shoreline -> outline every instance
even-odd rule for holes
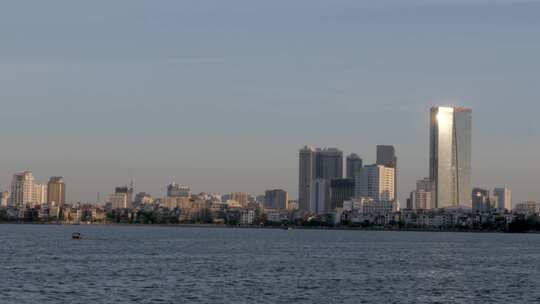
[[[235,226],[212,224],[139,224],[117,223],[93,223],[89,224],[83,223],[78,224],[74,223],[18,223],[2,222],[0,225],[42,225],[65,226],[108,226],[112,227],[116,226],[121,227],[145,227],[168,228],[200,228],[223,229],[256,229],[279,230],[305,230],[348,231],[381,232],[433,232],[438,233],[442,232],[461,233],[479,233],[483,234],[488,233],[513,234],[540,234],[540,231],[530,231],[518,232],[498,231],[463,229],[445,229],[423,228],[406,228],[396,229],[380,227],[365,228],[357,227],[338,227],[312,226]]]

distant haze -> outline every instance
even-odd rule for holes
[[[305,145],[337,147],[347,153],[356,152],[367,164],[374,163],[376,144],[394,144],[397,150],[399,177],[398,197],[402,202],[416,180],[428,175],[428,126],[430,105],[458,105],[473,108],[473,186],[492,187],[509,184],[515,201],[529,199],[540,200],[539,184],[540,170],[540,88],[540,3],[533,1],[403,1],[313,0],[113,1],[11,1],[2,2],[0,13],[0,142],[0,189],[8,189],[12,173],[30,168],[41,183],[56,174],[66,177],[68,201],[95,201],[98,191],[104,198],[115,186],[129,183],[131,173],[137,190],[163,197],[165,184],[171,181],[191,185],[194,191],[220,192],[243,191],[259,194],[268,188],[283,188],[296,198],[298,178],[298,149]]]

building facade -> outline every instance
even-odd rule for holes
[[[189,186],[185,185],[179,185],[174,182],[168,185],[167,186],[167,196],[170,197],[190,197],[191,194],[191,190]]]
[[[267,190],[265,193],[265,202],[264,207],[268,209],[284,210],[288,209],[288,195],[287,191],[280,189],[274,189],[272,190]]]
[[[60,205],[64,205],[66,202],[66,192],[65,183],[63,177],[51,177],[47,185],[47,202],[50,203],[56,203]]]
[[[391,168],[376,164],[374,165],[364,166],[362,170],[359,178],[357,178],[355,188],[355,197],[365,197],[370,198],[376,201],[395,201],[394,176],[394,168]]]
[[[497,196],[497,209],[501,211],[508,210],[506,211],[511,211],[512,209],[512,204],[511,191],[507,186],[499,188],[495,188],[493,193],[496,198]]]
[[[470,109],[447,107],[435,107],[431,109],[430,126],[430,178],[433,182],[433,198],[434,208],[442,208],[463,206],[470,208],[472,204],[471,195],[471,175],[472,131],[472,112]]]
[[[12,179],[11,186],[11,195],[9,201],[11,206],[18,207],[23,205],[27,203],[33,203],[35,199],[35,193],[34,195],[35,188],[34,183],[34,179],[33,175],[31,171],[24,171],[26,172],[18,173],[14,174]]]
[[[390,168],[394,168],[394,189],[397,193],[397,159],[396,152],[394,146],[390,145],[377,145],[376,150],[377,159],[376,164],[384,166]]]
[[[348,155],[346,159],[346,178],[355,180],[358,177],[363,166],[363,161],[358,155],[353,153],[353,154]]]
[[[330,205],[329,210],[332,211],[338,208],[343,208],[343,202],[352,199],[354,196],[355,180],[350,178],[344,179],[334,179],[330,180]]]

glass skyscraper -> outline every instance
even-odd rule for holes
[[[471,177],[472,109],[448,107],[432,107],[431,112],[430,139],[430,178],[433,183],[433,208],[440,208],[457,207],[460,206],[471,207]]]

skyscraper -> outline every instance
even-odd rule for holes
[[[354,197],[355,180],[350,178],[344,179],[334,179],[330,180],[330,202],[329,211],[333,211],[335,208],[339,208],[343,207],[343,202],[349,200]],[[357,174],[359,177],[360,173]]]
[[[418,180],[416,184],[416,190],[411,193],[411,199],[410,197],[411,204],[411,208],[417,210],[424,210],[432,208],[432,183],[429,178],[425,178],[421,180]]]
[[[51,177],[47,185],[47,203],[51,203],[54,202],[60,205],[64,205],[66,201],[65,196],[66,191],[65,187],[65,183],[63,177]]]
[[[357,176],[358,177],[363,166],[363,161],[357,154],[353,153],[349,155],[348,155],[346,159],[346,178],[355,180]]]
[[[35,197],[34,192],[34,179],[33,175],[31,171],[24,171],[26,172],[18,173],[14,174],[11,184],[11,195],[9,200],[11,206],[20,206],[26,203],[34,202]]]
[[[116,187],[115,190],[115,194],[125,194],[125,207],[122,208],[132,208],[133,196],[134,189],[130,186],[124,186],[122,187]],[[116,199],[122,196],[118,196],[114,198]]]
[[[299,155],[299,182],[298,199],[299,209],[304,210],[309,210],[310,208],[311,184],[314,177],[314,171],[315,150],[311,147],[306,146],[300,150]]]
[[[511,190],[508,187],[504,186],[506,187],[499,188],[495,188],[494,191],[494,196],[497,197],[497,209],[501,211],[508,210],[509,212],[512,208]]]
[[[359,177],[357,178],[355,190],[355,196],[358,198],[363,197],[367,197],[379,202],[388,201],[395,201],[394,176],[394,168],[391,168],[375,164],[376,165],[364,166]]]
[[[335,148],[316,149],[306,146],[300,150],[299,157],[299,193],[298,197],[299,203],[299,208],[303,210],[312,210],[311,206],[313,206],[312,197],[312,193],[324,193],[320,191],[313,191],[314,180],[329,180],[343,177],[343,152]],[[329,187],[329,183],[322,183],[321,181],[320,185]]]
[[[478,188],[474,188],[472,191],[471,201],[472,199],[472,207],[473,211],[478,212],[491,212],[496,206],[496,197],[490,197],[490,191],[485,189]]]
[[[329,211],[330,197],[330,179],[313,179],[311,187],[311,195],[309,210],[311,213],[318,214],[323,214]]]
[[[284,210],[288,209],[287,204],[288,206],[288,194],[285,190],[279,189],[276,189],[272,190],[267,190],[265,193],[265,208],[271,209]]]
[[[317,149],[315,153],[315,179],[328,179],[343,178],[343,152],[335,148],[327,148],[325,149]]]
[[[394,168],[394,191],[398,192],[397,191],[397,159],[396,152],[394,146],[390,145],[377,145],[377,150],[376,152],[377,156],[377,160],[376,164],[384,166],[388,168]]]
[[[447,107],[434,107],[431,109],[430,138],[430,178],[433,182],[433,198],[434,208],[458,207],[459,206],[471,207],[471,179],[472,111],[470,109]]]

